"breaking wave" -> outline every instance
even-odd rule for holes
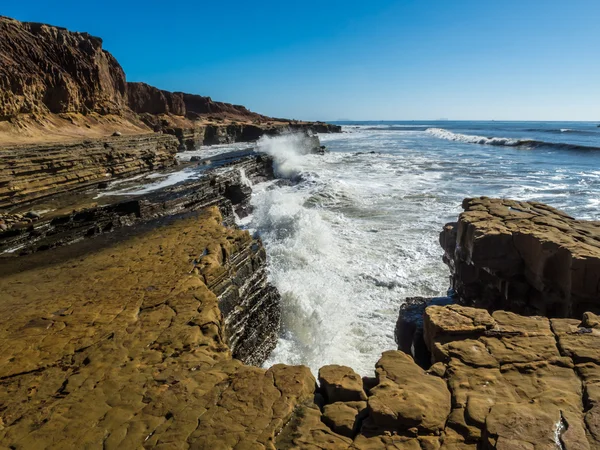
[[[566,143],[541,141],[530,139],[519,139],[500,137],[488,137],[456,133],[440,128],[430,128],[425,131],[438,138],[452,141],[456,141],[466,143],[486,145],[496,146],[519,147],[533,149],[541,147],[550,148],[560,150],[587,151],[595,151],[600,150],[600,147],[579,145]]]

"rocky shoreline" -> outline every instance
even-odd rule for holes
[[[168,92],[143,83],[127,82],[124,71],[114,57],[104,49],[100,38],[44,24],[21,22],[0,15],[0,53],[3,62],[0,72],[0,208],[13,207],[61,192],[82,189],[109,181],[176,165],[178,151],[192,150],[200,146],[255,141],[264,135],[275,135],[288,132],[318,133],[341,132],[340,126],[319,122],[308,122],[267,117],[251,111],[243,106],[214,101],[209,97],[179,92]]]
[[[269,118],[240,107],[196,95],[163,91],[142,83],[128,83],[119,64],[102,46],[99,38],[54,27],[0,18],[0,51],[7,62],[0,67],[0,137],[0,449],[160,448],[165,449],[366,449],[465,450],[488,449],[600,449],[600,306],[600,223],[578,220],[541,203],[485,198],[465,199],[458,221],[444,226],[439,241],[451,274],[451,298],[408,299],[400,311],[396,332],[398,350],[384,351],[371,377],[361,377],[350,367],[327,365],[314,374],[307,367],[282,365],[260,368],[276,345],[281,325],[281,298],[268,279],[267,254],[260,239],[237,227],[235,219],[251,212],[249,180],[255,183],[274,179],[273,160],[250,149],[190,163],[200,176],[150,192],[120,196],[99,195],[109,180],[172,168],[177,152],[207,144],[243,142],[286,131],[306,133],[339,131],[339,126]],[[313,136],[306,146],[321,152]]]
[[[587,234],[588,241],[574,238],[597,224],[577,221],[545,205],[486,198],[465,200],[458,223],[445,225],[440,238],[456,292],[454,298],[407,302],[400,315],[397,331],[399,350],[384,351],[372,377],[360,377],[350,367],[322,366],[316,379],[307,367],[278,365],[268,369],[258,368],[276,346],[282,309],[277,291],[267,282],[265,250],[260,241],[235,227],[234,214],[248,212],[249,187],[240,179],[241,170],[255,182],[273,179],[272,159],[252,152],[238,152],[207,168],[206,176],[134,198],[36,221],[10,238],[2,236],[5,248],[18,242],[27,244],[1,260],[2,359],[0,443],[7,448],[82,448],[354,448],[463,449],[540,448],[588,449],[599,448],[595,389],[600,363],[600,320],[593,312],[552,318],[517,314],[504,309],[525,313],[557,298],[550,284],[563,279],[555,270],[543,287],[527,265],[533,259],[524,251],[510,261],[520,283],[531,283],[520,297],[507,296],[485,309],[473,308],[472,292],[513,292],[505,289],[492,291],[503,283],[471,275],[474,269],[493,276],[487,261],[502,262],[491,257],[510,229],[511,241],[543,246],[551,264],[554,253],[569,250],[578,263],[560,267],[566,270],[594,263],[596,234]],[[575,295],[559,297],[568,304],[582,295],[577,284],[573,284]]]

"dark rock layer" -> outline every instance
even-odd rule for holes
[[[67,213],[41,217],[29,225],[0,232],[0,252],[10,248],[23,246],[18,253],[24,254],[60,246],[87,237],[96,236],[122,227],[144,222],[166,216],[194,211],[213,205],[220,206],[225,223],[234,227],[234,210],[243,211],[247,209],[250,191],[241,179],[241,170],[252,182],[258,182],[273,178],[272,160],[268,157],[251,152],[239,153],[234,154],[230,163],[224,156],[220,171],[209,170],[200,179],[176,185],[151,193],[100,206],[81,207]]]
[[[215,205],[220,209],[223,222],[235,228],[234,211],[247,211],[250,191],[241,178],[241,171],[248,179],[257,182],[273,178],[272,159],[248,151],[245,156],[236,153],[230,163],[225,157],[218,171],[208,170],[201,179],[168,188],[133,199],[101,206],[93,206],[48,219],[40,218],[26,228],[18,228],[0,233],[0,251],[15,247],[22,246],[16,254],[22,255],[49,249],[109,233],[124,227],[146,223],[165,217],[192,213]],[[225,318],[224,329],[232,355],[245,363],[260,365],[275,347],[279,329],[281,310],[279,294],[266,280],[266,254],[261,242],[256,241],[235,252],[228,252],[223,246],[220,264],[226,269],[217,277],[203,281],[220,298],[220,306]]]

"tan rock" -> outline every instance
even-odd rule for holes
[[[361,414],[367,407],[367,402],[336,402],[336,403],[324,405],[322,421],[336,433],[346,437],[353,438],[357,433],[359,429],[361,418]]]
[[[367,397],[365,391],[364,393],[362,378],[348,367],[337,365],[330,365],[320,368],[318,377],[319,382],[327,403],[358,401],[366,401]]]
[[[453,273],[452,284],[462,303],[492,309],[508,309],[522,314],[531,315],[535,314],[553,317],[580,317],[584,311],[600,312],[599,296],[600,266],[600,222],[577,220],[554,208],[537,202],[522,202],[482,197],[463,200],[463,212],[456,223],[446,225],[439,239],[445,251],[445,259]]]
[[[294,415],[276,439],[276,448],[320,449],[326,450],[349,449],[353,440],[335,433],[327,426],[323,423],[320,410],[315,406],[302,406],[297,409]]]
[[[600,328],[600,316],[597,315],[590,312],[584,312],[581,327],[592,328]]]
[[[378,385],[372,389],[368,402],[369,415],[375,426],[385,430],[392,430],[405,431],[411,428],[415,428],[424,433],[438,433],[443,429],[447,418],[450,412],[450,394],[444,381],[437,377],[428,375],[418,366],[414,362],[410,356],[398,351],[385,351],[376,366]]]
[[[505,449],[523,448],[540,449],[554,449],[558,447],[557,434],[566,449],[590,449],[589,444],[585,436],[585,432],[578,421],[566,422],[559,409],[549,410],[526,404],[518,404],[502,403],[494,406],[487,417],[485,432],[485,444],[492,448]],[[564,426],[563,420],[570,426],[563,434],[560,427]]]
[[[480,309],[465,307],[458,305],[451,305],[446,307],[440,306],[430,306],[426,308],[424,318],[424,339],[429,350],[432,351],[434,341],[445,343],[451,340],[460,339],[482,335],[485,331],[494,327],[495,323],[494,319],[485,311]]]

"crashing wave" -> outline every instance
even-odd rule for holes
[[[523,147],[531,149],[540,147],[544,147],[562,150],[593,151],[600,150],[600,147],[587,146],[575,144],[541,141],[529,139],[520,139],[497,137],[485,137],[481,136],[456,133],[440,128],[430,128],[425,131],[438,138],[453,141],[475,144],[498,146],[517,147]]]
[[[507,146],[518,146],[520,141],[515,139],[496,137],[485,137],[481,136],[456,133],[440,128],[430,128],[425,131],[437,137],[443,139],[468,143],[488,145]]]

